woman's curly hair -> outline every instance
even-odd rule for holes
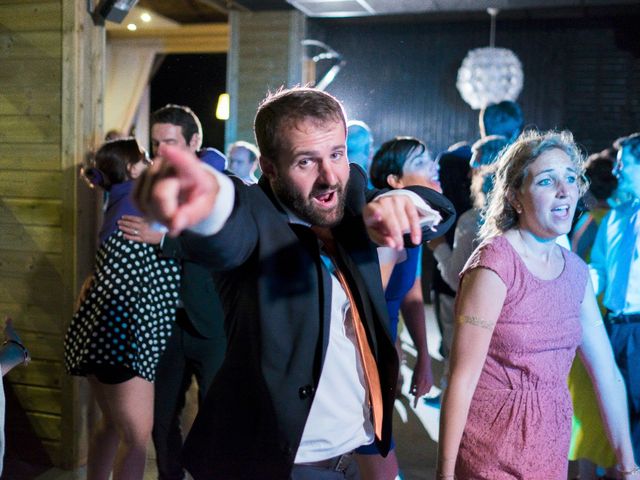
[[[519,216],[511,201],[516,192],[522,188],[530,166],[540,155],[549,150],[558,149],[566,153],[575,167],[577,175],[577,182],[580,195],[584,194],[588,187],[588,181],[584,174],[584,156],[574,141],[572,133],[568,131],[553,131],[543,132],[532,130],[524,133],[502,153],[497,161],[493,188],[489,195],[488,203],[483,215],[484,221],[479,234],[481,240],[492,238],[513,228],[518,224]]]

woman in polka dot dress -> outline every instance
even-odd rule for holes
[[[65,364],[69,373],[87,377],[92,391],[102,412],[102,420],[90,439],[87,474],[91,480],[107,480],[113,469],[113,479],[143,479],[147,446],[153,422],[154,379],[157,362],[170,334],[178,295],[179,271],[174,260],[161,258],[152,246],[125,239],[117,227],[117,221],[124,215],[141,215],[130,199],[134,181],[149,164],[146,152],[139,147],[134,138],[106,142],[95,155],[94,165],[84,173],[88,180],[108,192],[109,197],[101,232],[94,273],[82,293],[82,299],[65,337]]]

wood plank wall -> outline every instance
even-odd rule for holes
[[[397,135],[413,135],[423,139],[437,152],[460,140],[473,141],[478,138],[478,113],[465,104],[455,87],[457,71],[468,50],[489,45],[489,21],[431,21],[408,18],[401,20],[388,18],[370,22],[362,20],[310,19],[308,25],[309,37],[324,41],[341,54],[347,63],[327,90],[345,102],[349,117],[364,120],[371,125],[377,145]],[[549,18],[497,19],[496,46],[512,49],[524,64],[524,88],[519,98],[527,124],[543,129],[567,128],[573,131],[576,138],[588,151],[598,151],[620,136],[638,130],[640,126],[640,34],[638,15],[580,18],[580,12],[573,12],[573,18]]]
[[[18,367],[5,378],[5,387],[15,403],[7,405],[7,444],[9,451],[34,463],[65,465],[77,464],[82,448],[75,446],[79,431],[78,401],[81,391],[64,373],[62,363],[62,338],[72,312],[73,299],[82,276],[90,269],[94,242],[92,217],[95,209],[94,195],[83,192],[78,183],[77,166],[86,150],[100,134],[102,82],[100,68],[104,45],[104,31],[93,27],[83,0],[0,0],[0,314],[12,316],[33,359],[28,367]]]
[[[244,140],[254,143],[253,122],[258,105],[269,90],[275,90],[282,86],[292,86],[301,82],[302,76],[302,48],[300,43],[304,37],[305,27],[305,17],[298,11],[269,11],[265,12],[231,12],[230,23],[231,38],[227,64],[227,88],[230,95],[230,117],[225,126],[225,147],[236,140]]]

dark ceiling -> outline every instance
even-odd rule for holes
[[[486,8],[490,6],[500,6],[501,18],[508,16],[558,16],[562,17],[614,15],[636,13],[640,12],[640,0],[446,0],[292,0],[288,0],[305,13],[312,16],[328,17],[344,16],[332,11],[341,6],[347,12],[346,4],[361,4],[366,1],[369,8],[367,15],[382,16],[393,14],[399,19],[408,15],[424,15],[433,17],[452,16],[456,18],[486,17]],[[139,0],[139,6],[156,12],[166,17],[183,24],[196,23],[227,22],[229,11],[246,11],[289,10],[295,8],[285,0]]]
[[[139,6],[156,12],[166,17],[183,24],[194,23],[227,22],[229,10],[252,11],[275,10],[283,10],[294,9],[284,0],[171,0],[139,0],[138,4]]]

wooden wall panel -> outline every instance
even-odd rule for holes
[[[23,0],[19,2],[14,0],[13,2],[0,2],[0,5],[12,3],[11,9],[12,17],[10,23],[0,22],[0,32],[7,30],[14,32],[34,31],[39,32],[50,31],[59,33],[61,22],[61,13],[59,1],[41,1],[28,2]]]
[[[60,169],[61,163],[61,152],[58,144],[32,144],[0,143],[0,168],[5,169],[24,171],[32,170],[36,171],[51,170],[56,170]]]
[[[50,334],[62,334],[66,328],[69,318],[66,322],[61,320],[59,312],[52,310],[48,305],[42,304],[17,303],[13,302],[0,302],[0,310],[5,314],[10,316],[15,319],[15,322],[19,324],[20,328],[26,332],[34,332]]]
[[[0,250],[0,266],[4,275],[11,278],[18,276],[25,276],[30,274],[51,280],[59,281],[61,274],[61,258],[60,254],[52,253],[6,250]]]
[[[49,172],[45,171],[28,171],[6,170],[0,178],[0,188],[4,195],[8,197],[14,197],[36,199],[55,199],[59,198],[62,192],[61,179],[61,173],[53,171]]]
[[[49,59],[36,58],[26,62],[21,59],[3,59],[2,62],[3,67],[0,71],[0,83],[5,87],[15,86],[24,88],[31,86],[42,88],[49,87],[44,91],[50,93],[54,97],[60,94],[57,88],[60,84],[61,80],[61,66],[60,62],[53,62]],[[6,98],[6,94],[3,89],[0,93],[0,97]],[[10,102],[10,98],[6,100]]]
[[[24,399],[23,407],[31,411],[36,412],[43,410],[48,413],[52,413],[60,415],[60,390],[55,388],[49,388],[37,386],[14,384],[12,387],[14,391],[19,397]]]
[[[60,389],[60,380],[62,372],[62,368],[61,363],[57,362],[45,361],[34,359],[27,368],[17,368],[11,371],[7,376],[8,380],[13,383]]]
[[[300,43],[304,36],[304,18],[300,12],[294,11],[281,12],[255,12],[247,13],[233,12],[230,17],[231,31],[231,44],[228,56],[227,77],[227,87],[231,98],[230,117],[225,126],[225,145],[240,139],[254,143],[253,121],[259,103],[269,90],[274,90],[282,86],[292,86],[300,82],[302,77],[302,69],[301,65],[302,53]]]
[[[36,86],[8,86],[3,86],[0,98],[0,115],[17,115],[21,116],[46,115],[53,117],[59,117],[61,112],[61,98],[59,92],[53,92],[44,90],[40,85]]]
[[[54,0],[0,0],[0,6],[14,8],[18,5],[27,4],[41,4],[50,3],[57,4],[59,7],[59,2]],[[0,15],[0,19],[8,18]],[[12,13],[15,10],[11,10]]]
[[[23,59],[46,58],[59,59],[61,55],[60,31],[53,32],[33,33],[20,33],[0,34],[0,54],[3,58],[10,59]]]
[[[83,428],[87,421],[78,420],[83,410],[84,390],[64,373],[62,358],[64,333],[73,312],[73,302],[78,285],[91,268],[94,246],[95,195],[78,179],[78,164],[83,160],[85,148],[95,145],[95,139],[101,137],[102,77],[105,31],[93,25],[84,0],[0,0],[0,207],[0,313],[11,315],[34,359],[29,366],[17,368],[6,377],[5,388],[11,393],[12,415],[7,417],[7,442],[14,446],[11,453],[32,462],[74,466],[83,461],[86,439]],[[8,454],[5,474],[11,479],[11,459]],[[24,444],[40,448],[19,448]]]
[[[50,226],[60,225],[61,221],[61,204],[60,200],[46,200],[30,198],[27,199],[15,198],[0,200],[0,224],[8,225],[15,224]]]
[[[49,413],[56,413],[60,416],[60,390],[56,388],[34,387],[27,385],[21,385],[17,383],[13,385],[13,391],[20,397],[25,399],[23,405],[26,408],[33,412],[38,412],[43,411]]]
[[[13,276],[5,273],[0,281],[0,302],[6,303],[29,304],[35,304],[43,307],[47,306],[53,311],[57,310],[60,311],[64,306],[64,298],[60,285],[53,282],[57,279],[45,276],[41,277],[38,274],[40,270],[36,270],[32,273]]]
[[[63,340],[62,336],[43,333],[35,333],[27,332],[22,337],[26,343],[28,340],[30,347],[30,353],[32,358],[41,360],[58,361],[60,357],[60,354],[63,349]],[[41,410],[47,413],[54,410],[45,409]],[[56,413],[60,409],[60,405],[55,407]]]
[[[49,115],[33,115],[29,116],[19,115],[5,115],[0,117],[0,142],[7,143],[52,143],[60,140],[60,117]]]
[[[59,416],[49,414],[34,412],[29,412],[27,416],[30,421],[30,425],[36,435],[42,440],[55,441],[60,441],[61,423],[61,417]]]

